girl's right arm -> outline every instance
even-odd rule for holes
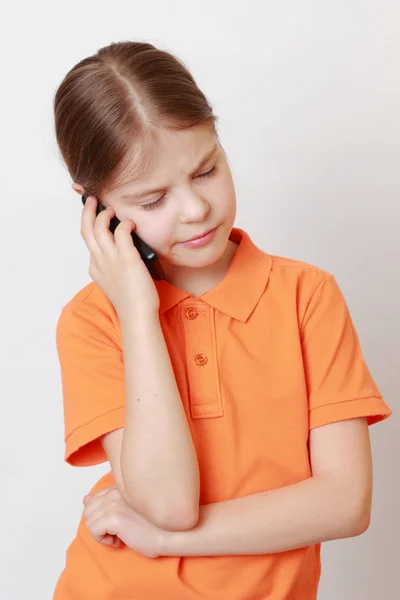
[[[199,470],[194,446],[157,313],[143,313],[140,317],[132,315],[121,321],[122,339],[124,358],[126,397],[125,427],[105,435],[101,441],[109,459],[116,484],[122,496],[137,511],[160,528],[167,530],[183,530],[192,528],[197,524],[199,512]]]
[[[111,206],[97,214],[97,200],[88,197],[82,212],[82,236],[90,252],[90,275],[112,303],[118,315],[121,328],[124,360],[126,406],[124,428],[103,436],[102,445],[109,459],[116,484],[122,496],[131,507],[160,528],[168,530],[190,529],[197,524],[199,512],[199,472],[196,453],[159,319],[159,296],[155,285],[132,240],[131,232],[137,226],[131,221],[123,220],[116,228],[113,235],[110,230],[110,222],[114,212]]]

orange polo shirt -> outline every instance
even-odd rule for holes
[[[156,282],[160,298],[160,319],[197,453],[201,477],[200,504],[214,503],[296,483],[311,476],[308,448],[309,429],[328,423],[363,416],[372,424],[391,414],[366,366],[347,305],[333,276],[314,266],[290,259],[267,254],[256,246],[245,231],[233,227],[230,238],[239,248],[223,280],[213,289],[196,298],[164,281]],[[57,583],[54,600],[262,600],[315,600],[320,574],[320,545],[277,554],[204,557],[173,557],[147,558],[127,547],[116,549],[94,542],[82,517],[76,536],[67,551],[65,568]],[[61,370],[65,420],[65,458],[71,465],[88,466],[107,461],[98,437],[124,425],[125,398],[123,356],[119,323],[113,306],[98,286],[92,282],[74,296],[62,309],[57,328],[57,347]],[[91,491],[95,492],[114,483],[110,471]]]

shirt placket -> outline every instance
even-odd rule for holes
[[[200,300],[195,300],[193,298],[181,304],[181,314],[184,327],[186,350],[186,359],[189,390],[189,399],[192,419],[223,416],[223,412],[217,356],[215,324],[213,307]]]

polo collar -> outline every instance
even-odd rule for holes
[[[249,235],[242,229],[233,226],[229,239],[238,244],[238,248],[232,261],[223,279],[213,288],[194,300],[199,299],[232,318],[245,322],[254,310],[268,283],[272,262],[272,258],[254,244]],[[158,313],[162,314],[180,302],[193,296],[188,292],[180,289],[163,280],[155,281],[160,299],[160,309]]]

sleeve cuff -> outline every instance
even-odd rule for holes
[[[99,438],[103,435],[124,426],[125,420],[125,406],[121,406],[107,413],[98,416],[92,420],[72,431],[67,437],[65,441],[65,454],[64,458],[67,463],[73,466],[91,466],[108,461],[108,458],[103,448]]]
[[[393,413],[380,396],[362,398],[345,401],[341,401],[321,406],[310,410],[309,425],[310,429],[328,424],[334,422],[355,418],[366,417],[369,425],[382,421],[390,416]]]

